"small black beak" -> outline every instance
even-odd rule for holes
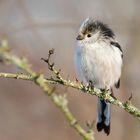
[[[76,39],[77,40],[83,40],[84,38],[84,36],[82,35],[78,35]]]

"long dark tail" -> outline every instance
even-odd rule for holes
[[[110,132],[110,103],[106,103],[103,99],[98,99],[98,111],[97,126],[97,130],[100,131],[104,130],[104,131],[108,136]]]

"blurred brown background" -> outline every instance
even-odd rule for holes
[[[139,72],[140,68],[140,0],[119,0],[115,1],[109,0],[70,0],[8,0],[0,0],[0,40],[4,37],[8,38],[9,43],[12,48],[14,53],[21,56],[26,56],[33,65],[34,70],[43,72],[46,76],[50,74],[45,64],[39,59],[42,57],[46,57],[49,49],[51,48],[55,48],[55,53],[53,59],[57,67],[62,69],[62,72],[65,77],[69,76],[72,81],[75,77],[74,63],[74,59],[75,40],[79,26],[84,19],[88,17],[93,17],[102,21],[110,25],[116,33],[117,39],[120,43],[124,51],[124,63],[121,81],[121,89],[116,91],[116,96],[123,101],[127,100],[131,92],[133,93],[133,97],[132,101],[136,106],[140,108],[140,101],[139,103],[140,95],[139,91],[140,89],[140,76]],[[62,114],[43,93],[37,86],[30,82],[11,79],[0,79],[0,139],[3,140],[50,140],[81,140],[82,138],[72,129],[69,126]],[[112,106],[111,133],[108,137],[103,133],[98,133],[94,127],[96,140],[102,139],[107,140],[133,140],[140,140],[140,123],[139,121],[116,106]],[[57,92],[60,93],[66,93],[69,100],[69,106],[71,110],[75,115],[81,125],[86,129],[86,121],[96,120],[97,98],[84,94],[77,94],[78,91],[71,89],[66,89],[58,85]],[[1,64],[0,67],[0,72],[10,72],[15,73],[20,71],[13,66],[5,66]]]

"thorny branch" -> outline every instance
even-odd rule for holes
[[[28,80],[32,81],[41,88],[44,92],[52,101],[64,115],[71,127],[74,128],[77,133],[85,140],[95,140],[93,131],[92,129],[88,127],[88,131],[85,131],[80,125],[72,113],[69,109],[68,105],[68,101],[65,95],[60,95],[56,94],[54,90],[49,87],[48,83],[52,83],[54,84],[58,83],[57,81],[47,80],[45,79],[43,74],[39,74],[33,71],[25,58],[20,58],[10,53],[8,45],[5,39],[2,43],[2,44],[0,47],[0,60],[5,64],[13,64],[25,72],[25,74],[18,74],[4,73],[0,73],[0,77],[9,78],[13,78],[17,79]],[[62,80],[64,80],[60,78],[58,72],[53,69],[53,64],[51,64],[50,66],[50,70],[51,68],[53,72],[54,71],[57,76],[57,78]],[[49,63],[50,56],[52,51],[49,51],[48,60]]]
[[[47,59],[42,58],[42,60],[46,62],[48,66],[49,70],[50,70],[54,73],[53,77],[45,79],[43,74],[38,74],[35,72],[31,70],[30,66],[25,58],[19,58],[16,56],[11,54],[9,51],[8,45],[5,45],[4,43],[0,49],[0,57],[2,62],[7,63],[7,62],[15,65],[26,72],[28,74],[18,74],[4,73],[0,73],[0,77],[11,78],[13,78],[25,80],[29,80],[34,82],[41,87],[46,94],[49,95],[49,96],[53,102],[64,114],[69,123],[85,140],[94,140],[93,132],[90,128],[90,131],[87,132],[81,128],[81,127],[76,120],[73,115],[68,108],[68,102],[65,96],[60,95],[56,95],[50,88],[48,85],[49,84],[59,84],[63,85],[67,87],[71,87],[77,89],[81,91],[85,91],[83,93],[94,95],[105,100],[105,101],[115,105],[121,108],[126,111],[130,114],[138,119],[140,119],[140,110],[133,105],[130,100],[129,100],[125,102],[124,103],[115,98],[111,96],[110,95],[109,91],[99,91],[101,90],[94,88],[96,87],[92,87],[90,83],[86,86],[82,84],[84,83],[78,83],[77,80],[73,82],[69,80],[65,80],[61,74],[60,75],[60,70],[57,70],[55,67],[54,63],[50,62],[51,56],[54,52],[54,50],[50,50]]]
[[[125,110],[132,115],[138,119],[140,119],[140,110],[134,106],[131,102],[132,97],[132,93],[131,95],[127,101],[123,103],[116,98],[111,96],[111,95],[108,90],[104,91],[102,91],[92,86],[91,82],[89,80],[89,84],[87,85],[83,85],[83,83],[78,83],[77,80],[75,82],[71,82],[73,81],[63,79],[63,78],[60,74],[60,70],[55,69],[55,67],[54,63],[51,63],[50,58],[50,56],[54,53],[54,49],[52,52],[52,49],[50,54],[50,50],[49,52],[48,59],[46,59],[42,58],[42,60],[46,62],[48,66],[48,67],[55,75],[55,79],[51,77],[51,79],[47,79],[48,81],[46,82],[52,81],[50,82],[54,82],[67,86],[72,87],[79,90],[83,91],[89,94],[94,95],[105,100],[105,101],[118,106],[119,107]]]

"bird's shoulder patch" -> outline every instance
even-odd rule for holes
[[[119,43],[114,41],[111,41],[110,44],[113,45],[113,46],[118,48],[122,53],[121,57],[123,58],[123,51]]]
[[[117,83],[115,85],[116,88],[119,88],[120,86],[120,78]]]

